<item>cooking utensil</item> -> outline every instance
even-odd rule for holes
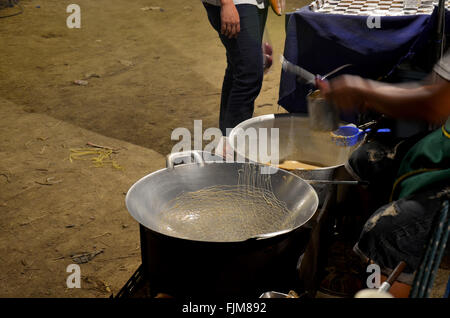
[[[205,162],[200,154],[194,151],[170,154],[167,158],[167,168],[153,173],[145,177],[132,186],[127,194],[126,203],[131,215],[139,222],[149,228],[159,232],[161,231],[159,222],[162,218],[157,214],[165,211],[165,203],[169,202],[180,194],[187,192],[192,192],[218,185],[225,186],[238,186],[240,175],[245,168],[250,167],[252,174],[252,181],[266,178],[263,182],[270,182],[273,193],[280,201],[284,202],[289,210],[293,213],[301,212],[295,223],[294,228],[301,226],[311,218],[317,208],[318,200],[315,192],[306,182],[289,172],[279,169],[273,171],[274,173],[266,176],[260,171],[269,168],[265,165],[260,165],[256,163],[249,163]],[[262,233],[255,237],[249,237],[246,239],[265,238],[277,235],[281,232],[288,232],[293,228],[283,228],[271,233]],[[187,156],[193,156],[196,163],[175,166],[173,162]],[[218,202],[218,204],[240,204],[234,202]],[[220,233],[217,233],[217,242],[221,242]],[[290,185],[291,189],[286,189],[286,184]],[[185,239],[190,237],[179,237]],[[177,233],[172,234],[177,237]]]
[[[321,184],[325,184],[340,185],[338,184],[345,185],[369,185],[369,182],[367,181],[346,180],[345,180],[303,180],[311,184],[316,184],[316,183]]]
[[[335,130],[339,127],[339,114],[338,110],[335,106],[331,104],[323,97],[321,95],[319,90],[317,90],[307,96],[307,100],[308,112],[310,119],[310,123],[311,129],[318,131],[325,131],[329,132]]]
[[[322,76],[318,75],[319,76],[321,80],[325,80],[328,77],[340,71],[345,68],[350,67],[348,66],[352,66],[352,64],[345,64],[341,66],[340,66],[326,74],[327,75]]]
[[[297,75],[299,80],[300,80],[306,84],[310,84],[315,86],[315,82],[316,76],[310,72],[305,69],[286,60],[284,56],[280,54],[280,61],[282,65],[282,69],[287,72],[290,73]]]
[[[406,266],[406,262],[402,261],[398,263],[398,264],[389,276],[386,281],[382,283],[378,289],[364,289],[355,294],[355,298],[393,298],[392,294],[388,293],[393,284],[397,279]]]
[[[336,107],[329,103],[324,97],[320,95],[320,91],[317,90],[307,95],[308,112],[312,122],[312,129],[320,131],[332,131],[338,128],[339,120],[339,113]],[[323,76],[319,75],[315,75],[305,69],[286,60],[282,54],[280,57],[280,61],[282,65],[282,69],[287,72],[297,75],[299,80],[305,84],[316,87],[316,79],[324,80],[328,77],[338,72],[347,67],[353,64],[347,64],[340,66]]]
[[[338,145],[343,146],[351,146],[356,144],[360,142],[364,139],[365,135],[372,132],[372,128],[363,128],[368,126],[368,124],[358,127],[354,125],[348,125],[339,127],[339,128],[331,133],[331,137],[333,141]],[[376,133],[389,133],[392,131],[387,128],[383,128],[379,129],[375,129]],[[373,124],[377,123],[374,121],[367,124],[374,123]]]
[[[299,298],[292,295],[283,293],[274,291],[268,291],[270,292],[266,292],[259,296],[261,297],[258,298],[279,298],[277,299],[284,298]]]
[[[234,295],[254,295],[255,291],[262,292],[280,287],[276,285],[291,279],[286,278],[287,272],[295,272],[298,256],[305,247],[308,230],[303,228],[304,224],[314,216],[318,206],[318,196],[311,186],[296,175],[280,169],[270,176],[273,192],[278,199],[285,202],[290,211],[295,214],[294,226],[280,229],[270,233],[261,233],[239,241],[221,241],[220,234],[221,223],[210,224],[211,229],[217,231],[217,239],[207,241],[195,240],[175,234],[169,235],[162,232],[159,213],[164,211],[167,203],[184,192],[191,192],[217,185],[234,186],[238,184],[239,172],[245,165],[259,169],[267,166],[254,163],[205,162],[201,156],[192,152],[185,152],[170,155],[167,159],[167,168],[152,173],[137,181],[129,190],[126,197],[126,206],[132,217],[139,222],[141,231],[141,250],[143,266],[151,286],[160,292],[176,296],[182,296],[199,294]],[[193,156],[195,161],[193,163],[174,165],[174,161],[192,160]],[[233,206],[237,202],[225,202],[228,206]]]
[[[382,285],[378,288],[378,292],[388,292],[392,285],[397,279],[398,277],[402,272],[406,266],[406,263],[403,261],[401,261],[395,268],[389,276],[386,281],[382,283]]]
[[[320,80],[324,80],[328,77],[338,72],[347,67],[351,66],[353,64],[347,64],[340,66],[323,76],[319,75],[315,75],[303,68],[290,62],[282,55],[280,55],[280,61],[282,65],[282,69],[287,72],[297,75],[300,80],[306,84],[309,84],[315,86],[316,82],[316,78],[319,78]]]
[[[306,180],[339,180],[339,175],[346,173],[344,165],[354,150],[360,145],[362,141],[351,146],[344,147],[336,145],[332,140],[329,132],[322,132],[316,131],[311,128],[311,120],[304,114],[271,114],[252,118],[241,123],[232,130],[229,136],[230,145],[240,158],[254,159],[253,161],[263,164],[267,163],[259,154],[260,145],[259,134],[248,134],[248,143],[238,148],[237,139],[243,137],[249,128],[258,131],[263,128],[267,129],[267,138],[261,143],[266,143],[265,147],[271,153],[278,152],[278,162],[282,162],[288,160],[295,160],[320,166],[320,168],[310,170],[302,169],[295,169],[290,172]],[[314,184],[314,187],[318,194],[320,200],[324,199],[329,189],[328,185],[324,184]],[[272,128],[278,129],[278,144],[277,149],[271,149],[272,132]],[[251,149],[250,144],[257,145],[256,154],[250,153]]]

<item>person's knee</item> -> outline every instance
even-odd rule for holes
[[[364,255],[384,267],[393,269],[400,260],[406,261],[407,267],[404,273],[411,273],[419,266],[420,260],[423,254],[423,248],[427,242],[436,212],[439,210],[440,204],[439,200],[430,200],[428,197],[432,191],[427,191],[422,193],[395,201],[380,208],[368,219],[363,229],[357,244],[357,249]]]
[[[234,80],[237,86],[241,89],[250,93],[258,94],[261,89],[263,81],[263,68],[262,64],[260,65],[252,63],[252,65],[246,65],[245,67],[235,74]]]

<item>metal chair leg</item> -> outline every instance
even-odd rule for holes
[[[448,210],[449,204],[447,200],[443,205],[443,208],[439,216],[439,222],[428,245],[423,261],[415,277],[410,295],[411,298],[424,298],[428,297],[434,282],[436,274],[442,259],[445,249],[449,234],[450,225],[448,217]]]

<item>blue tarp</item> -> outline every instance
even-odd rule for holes
[[[318,13],[311,11],[307,6],[295,12],[290,14],[287,29],[284,54],[287,60],[302,67],[315,74],[323,75],[344,64],[352,63],[351,67],[345,69],[340,73],[356,74],[366,78],[377,79],[385,76],[392,72],[397,65],[423,48],[433,34],[437,15],[437,7],[431,15],[387,16],[380,17],[380,28],[369,28],[367,24],[368,16],[339,15]],[[296,76],[282,71],[278,103],[290,113],[307,113],[306,96],[311,88],[296,81]],[[356,114],[341,114],[342,121],[355,122]],[[450,15],[447,11],[447,26],[450,25]]]

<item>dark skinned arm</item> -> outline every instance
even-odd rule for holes
[[[358,76],[343,75],[329,82],[317,80],[317,84],[324,97],[343,110],[356,108],[363,112],[366,109],[371,109],[389,116],[397,118],[422,119],[432,123],[441,123],[446,120],[450,113],[450,83],[446,81],[439,81],[431,85],[413,86],[407,86],[393,85],[364,79]]]

